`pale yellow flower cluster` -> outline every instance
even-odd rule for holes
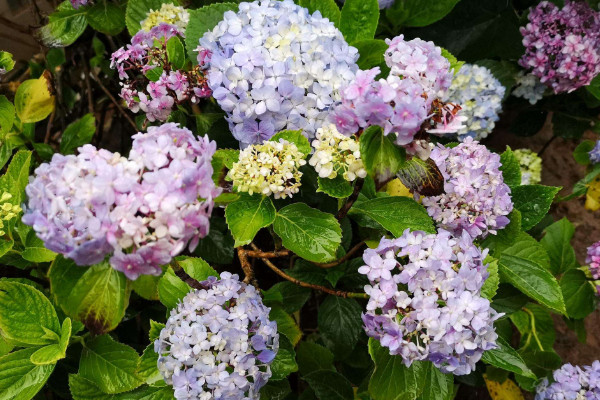
[[[240,152],[239,160],[235,163],[229,172],[227,178],[233,182],[234,189],[238,192],[246,192],[250,194],[258,193],[268,196],[273,195],[275,199],[291,197],[300,190],[302,172],[298,169],[306,163],[303,153],[299,151],[296,145],[280,138],[279,142],[269,141],[259,144],[250,146]]]
[[[0,236],[3,236],[7,233],[3,230],[4,228],[4,223],[16,217],[22,210],[20,206],[8,203],[6,202],[12,198],[11,194],[7,192],[3,192],[0,198]]]
[[[182,7],[174,5],[170,3],[162,3],[160,10],[150,10],[147,14],[147,18],[141,22],[141,28],[145,31],[150,31],[153,27],[157,26],[161,23],[166,23],[175,25],[183,31],[186,29],[190,16],[188,11]]]
[[[321,178],[327,178],[332,179],[336,178],[338,174],[342,174],[344,179],[351,182],[358,178],[363,178],[368,174],[360,157],[360,151],[359,142],[353,137],[348,137],[339,133],[335,125],[331,124],[318,129],[316,133],[316,139],[311,143],[315,150],[308,164],[313,166]]]
[[[538,184],[541,182],[542,160],[538,155],[538,154],[528,149],[518,149],[513,152],[520,165],[521,173],[521,185],[527,185]]]

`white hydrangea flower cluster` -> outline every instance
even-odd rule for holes
[[[543,83],[541,83],[540,79],[531,73],[526,73],[521,70],[516,78],[516,85],[512,93],[514,96],[523,98],[529,101],[529,103],[533,105],[543,98],[546,87]]]
[[[181,31],[185,31],[189,21],[190,16],[188,11],[184,8],[170,3],[163,3],[158,11],[152,9],[147,13],[147,17],[141,22],[141,29],[148,32],[153,28],[163,23],[174,25],[178,27]]]
[[[480,140],[488,136],[492,131],[502,109],[502,102],[505,92],[504,86],[496,79],[488,68],[481,66],[469,64],[465,64],[454,77],[450,87],[444,96],[444,101],[460,104],[462,116],[466,117],[466,125],[457,132],[458,139],[462,141],[467,137],[471,137],[476,140]]]
[[[201,282],[203,289],[189,292],[177,307],[172,310],[169,318],[154,345],[155,351],[159,355],[158,368],[167,383],[174,387],[174,395],[176,399],[199,399],[203,400],[220,399],[243,400],[257,400],[260,396],[259,392],[271,376],[270,364],[275,357],[279,347],[279,339],[276,322],[269,320],[269,309],[263,305],[260,295],[254,287],[239,281],[239,277],[228,272],[223,272],[220,279],[209,277],[207,281]]]
[[[340,89],[353,79],[358,68],[356,62],[358,55],[357,49],[348,45],[340,31],[317,11],[312,16],[308,10],[297,5],[291,0],[263,0],[250,3],[241,3],[237,13],[230,11],[225,13],[223,21],[200,39],[199,55],[204,61],[206,53],[210,59],[208,71],[209,85],[217,102],[226,113],[233,136],[243,144],[256,144],[268,139],[278,131],[302,129],[309,138],[313,138],[317,129],[324,124],[333,105],[340,100]]]
[[[330,124],[318,129],[316,135],[316,140],[312,141],[312,145],[315,151],[308,163],[315,168],[321,178],[335,179],[340,173],[345,180],[352,182],[357,178],[363,178],[368,175],[360,156],[360,147],[359,143],[354,136],[347,137],[338,132],[337,128],[334,124]]]
[[[514,155],[519,163],[521,174],[521,185],[527,185],[538,184],[541,182],[542,160],[537,153],[529,149],[518,149],[513,151]]]
[[[273,195],[275,199],[291,197],[298,192],[301,185],[302,172],[298,171],[300,167],[306,164],[303,154],[294,143],[281,139],[277,141],[267,141],[262,144],[250,146],[240,152],[239,159],[232,167],[226,177],[233,182],[234,189],[238,192],[246,192],[250,194],[258,193],[268,196]]]

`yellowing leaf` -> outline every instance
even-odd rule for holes
[[[386,192],[392,196],[398,196],[411,197],[412,199],[412,195],[409,189],[397,178],[395,179],[394,179],[388,183],[386,188]]]
[[[515,383],[515,382],[510,379],[507,379],[502,383],[489,379],[484,373],[484,378],[487,388],[492,400],[525,400],[525,399],[521,391]]]
[[[23,82],[19,87],[16,93],[14,102],[17,115],[23,123],[34,123],[44,119],[54,110],[54,97],[50,92],[51,83],[45,72],[39,79],[30,79]]]
[[[585,208],[592,211],[596,211],[600,209],[600,176],[597,176],[590,184],[586,196]]]

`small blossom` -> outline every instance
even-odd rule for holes
[[[181,31],[185,31],[190,17],[189,12],[184,8],[180,6],[176,6],[170,3],[163,3],[160,8],[161,9],[155,10],[151,9],[147,14],[147,17],[141,23],[142,30],[149,32],[153,28],[163,23],[177,26]]]
[[[600,398],[600,361],[594,361],[591,366],[585,366],[581,367],[572,365],[567,363],[557,370],[553,371],[553,380],[551,384],[546,377],[538,386],[536,392],[535,400],[580,400],[596,399]]]
[[[546,89],[546,86],[540,82],[539,78],[531,73],[526,73],[521,70],[516,78],[516,84],[514,90],[511,92],[514,96],[523,98],[529,101],[529,103],[533,105],[543,98],[544,93]]]
[[[518,149],[513,151],[516,158],[519,163],[521,172],[521,185],[527,185],[538,184],[541,182],[542,160],[538,155],[538,154],[528,149]]]
[[[5,235],[7,233],[3,230],[4,228],[4,223],[9,221],[16,217],[22,210],[20,206],[15,204],[11,204],[9,201],[13,197],[10,193],[6,192],[2,192],[0,199],[0,237]]]
[[[340,174],[346,180],[351,182],[357,178],[364,178],[367,173],[360,157],[360,153],[359,142],[353,137],[346,137],[338,132],[334,124],[330,124],[318,129],[316,135],[316,139],[311,143],[315,150],[309,162],[315,169],[321,178],[335,179]]]

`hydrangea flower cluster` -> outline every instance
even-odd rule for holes
[[[279,349],[279,339],[276,322],[269,320],[269,309],[263,305],[260,295],[253,286],[240,282],[238,276],[223,271],[220,279],[210,277],[200,284],[205,288],[188,293],[175,309],[171,310],[171,314],[154,345],[155,351],[159,355],[158,368],[167,383],[173,386],[175,399],[244,399],[253,400],[261,398],[259,392],[271,376],[270,365]]]
[[[346,180],[351,182],[357,178],[364,178],[367,174],[363,163],[360,156],[360,148],[359,143],[354,136],[347,137],[339,133],[335,125],[331,124],[322,127],[317,130],[316,137],[312,144],[315,151],[308,163],[314,167],[321,178],[335,179],[340,174]]]
[[[93,4],[93,1],[89,0],[70,0],[70,2],[72,6],[74,9],[78,9],[83,6],[85,6],[89,4]]]
[[[458,139],[462,141],[467,136],[479,140],[488,136],[495,127],[495,123],[499,118],[498,114],[502,109],[502,100],[506,89],[493,75],[489,69],[478,65],[465,64],[454,77],[450,87],[444,96],[444,100],[460,104],[462,110],[461,114],[466,118],[466,126],[457,132]]]
[[[13,196],[7,192],[2,192],[0,199],[0,237],[5,235],[7,233],[3,230],[4,228],[4,223],[9,221],[16,217],[22,210],[20,206],[12,204],[8,202]]]
[[[326,122],[329,110],[340,98],[340,88],[352,80],[358,68],[356,64],[358,51],[346,43],[340,31],[317,11],[311,16],[308,10],[294,4],[292,0],[264,0],[241,4],[237,13],[230,11],[225,13],[223,21],[200,39],[199,55],[203,59],[209,55],[208,83],[217,102],[226,113],[234,137],[244,145],[260,143],[274,135],[278,131],[288,129],[301,129],[309,138],[313,138],[317,129]]]
[[[149,31],[153,28],[163,23],[174,25],[182,32],[186,29],[190,16],[188,11],[184,8],[180,6],[176,6],[170,3],[163,3],[159,10],[150,10],[147,14],[147,18],[140,22],[142,30]]]
[[[589,153],[589,157],[590,161],[592,164],[596,164],[600,163],[600,140],[597,140],[597,141],[594,147]]]
[[[357,270],[368,277],[370,285],[365,286],[365,291],[369,296],[366,312],[362,317],[367,335],[380,340],[381,345],[388,348],[391,355],[400,355],[407,367],[417,360],[429,360],[444,372],[459,375],[469,374],[481,358],[484,351],[496,348],[497,335],[492,322],[500,317],[490,306],[490,302],[479,294],[488,275],[487,266],[482,263],[488,250],[481,252],[473,243],[468,233],[463,232],[461,237],[455,238],[449,232],[442,229],[435,235],[419,231],[411,232],[408,228],[401,237],[390,240],[383,237],[377,249],[367,249],[362,256],[365,264]]]
[[[490,234],[496,234],[498,229],[503,229],[509,222],[507,215],[512,211],[513,207],[510,195],[510,189],[503,181],[502,173],[499,169],[501,164],[499,155],[491,152],[484,146],[475,141],[468,136],[462,143],[452,149],[439,145],[432,151],[431,158],[439,168],[444,178],[444,194],[423,198],[422,202],[429,214],[441,228],[451,231],[454,235],[460,235],[464,229],[474,238],[483,238]]]
[[[588,265],[589,270],[594,280],[600,280],[600,241],[595,243],[587,249],[587,255],[586,262]],[[597,290],[600,295],[600,285],[597,285]]]
[[[120,95],[130,110],[135,113],[143,110],[149,121],[165,121],[175,106],[186,101],[197,103],[200,99],[210,97],[211,93],[204,74],[202,65],[196,66],[190,71],[180,70],[174,70],[168,61],[166,48],[168,40],[173,37],[182,36],[182,31],[175,25],[161,23],[148,31],[140,30],[132,39],[131,44],[119,49],[112,54],[111,61],[111,68],[117,69],[122,88]],[[152,80],[147,77],[154,71],[162,71],[156,79]]]
[[[227,179],[233,181],[234,189],[238,192],[246,192],[251,195],[257,193],[268,196],[273,195],[275,199],[291,197],[298,192],[301,185],[302,172],[298,171],[300,167],[306,164],[303,153],[298,149],[296,145],[281,138],[279,141],[266,141],[262,144],[251,145],[240,152],[239,159],[228,172]]]
[[[526,99],[532,105],[536,104],[540,100],[543,98],[544,93],[546,89],[546,86],[540,82],[539,78],[531,73],[525,73],[524,71],[520,71],[516,78],[516,84],[514,89],[512,93],[514,96]]]
[[[517,149],[513,151],[513,153],[519,163],[521,174],[521,185],[527,185],[538,184],[541,182],[542,160],[537,153],[529,149]]]
[[[529,22],[525,27],[520,27],[526,52],[519,61],[524,68],[531,69],[532,73],[539,78],[541,82],[552,88],[555,93],[570,92],[582,86],[588,85],[591,81],[600,71],[600,12],[595,11],[585,2],[567,0],[562,10],[551,2],[543,1],[530,11],[528,16]]]
[[[585,366],[582,368],[578,366],[574,366],[568,363],[564,365],[559,369],[553,372],[553,381],[551,384],[546,377],[537,388],[536,393],[535,400],[571,400],[600,399],[600,361],[594,361],[591,366]]]
[[[37,168],[26,189],[30,201],[22,222],[31,226],[47,248],[74,260],[79,265],[91,265],[100,263],[111,253],[110,263],[115,269],[121,271],[130,279],[135,279],[141,274],[160,274],[162,266],[188,246],[193,250],[199,238],[207,235],[214,199],[219,193],[212,180],[211,159],[217,145],[206,137],[197,140],[189,130],[178,128],[176,124],[166,124],[159,127],[150,127],[147,133],[139,133],[133,137],[133,148],[128,158],[88,145],[81,147],[77,156],[55,154],[50,163],[44,163]]]

